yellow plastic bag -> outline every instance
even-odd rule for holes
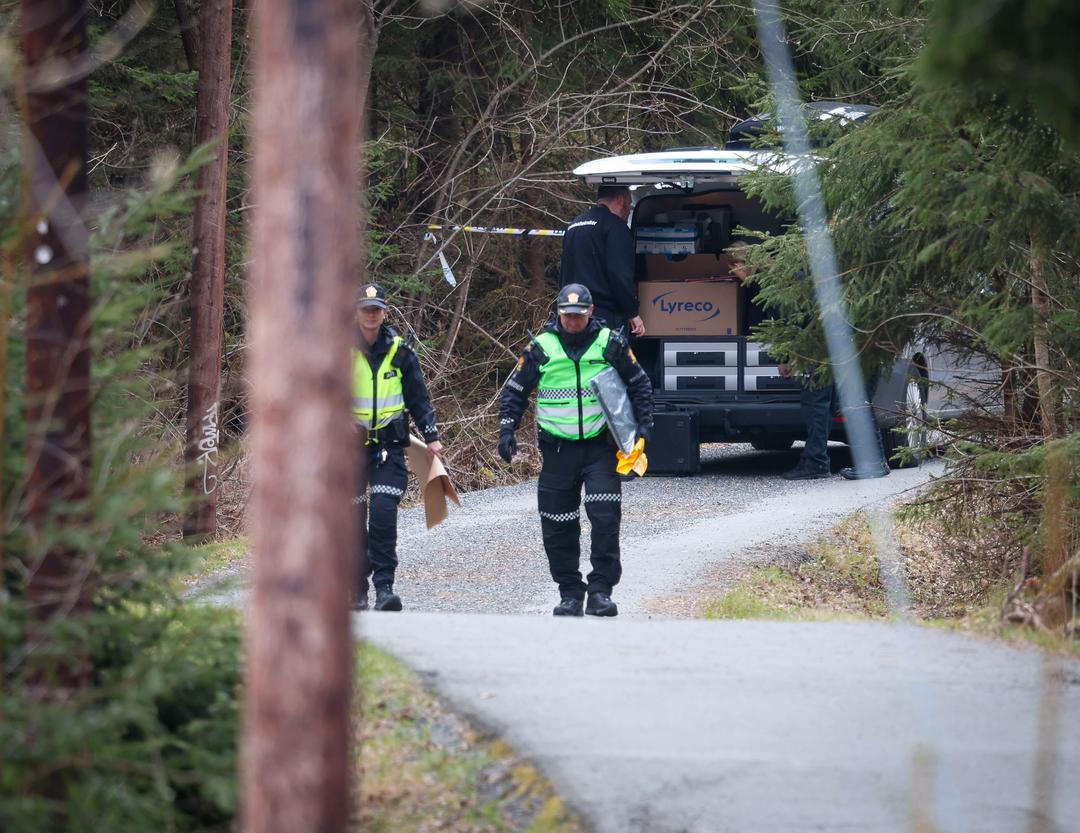
[[[644,451],[645,441],[643,437],[639,437],[629,455],[624,455],[621,450],[617,450],[617,471],[621,476],[633,472],[640,476],[644,476],[648,466],[648,461]]]

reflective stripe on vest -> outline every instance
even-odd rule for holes
[[[537,422],[543,430],[556,437],[573,440],[588,439],[599,435],[604,429],[606,422],[598,400],[589,385],[590,380],[610,365],[603,357],[612,332],[604,326],[581,358],[576,362],[567,355],[557,335],[551,332],[543,332],[535,340],[548,357],[548,361],[541,365],[537,396]]]
[[[354,417],[361,425],[370,430],[382,429],[405,410],[401,369],[393,366],[392,362],[402,341],[401,337],[395,335],[389,350],[378,367],[377,372],[373,372],[364,352],[353,349],[353,407]]]

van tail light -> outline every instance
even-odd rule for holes
[[[838,414],[833,417],[833,423],[846,423],[846,418],[842,414]]]

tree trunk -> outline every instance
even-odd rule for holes
[[[1032,303],[1036,317],[1033,337],[1036,383],[1037,387],[1042,430],[1045,438],[1049,439],[1056,435],[1056,418],[1057,408],[1050,369],[1050,354],[1047,336],[1047,325],[1050,315],[1050,307],[1045,272],[1045,252],[1033,241],[1032,245],[1031,288]]]
[[[351,652],[348,602],[355,561],[357,463],[349,384],[355,266],[357,140],[359,119],[358,52],[356,5],[352,0],[262,0],[254,7],[253,220],[249,290],[253,489],[250,520],[255,560],[253,595],[248,618],[242,788],[243,829],[254,833],[341,832],[348,824]]]
[[[198,33],[199,21],[192,0],[174,0],[174,8],[179,26],[182,43],[189,70],[196,71],[199,67],[198,63],[200,50]]]
[[[215,159],[200,169],[198,179],[199,194],[194,209],[193,264],[190,291],[190,353],[185,458],[189,468],[188,491],[195,501],[184,526],[185,537],[209,537],[217,531],[217,514],[219,421],[224,298],[226,195],[231,66],[232,0],[204,0],[200,12],[202,50],[196,113],[196,144],[216,143]]]
[[[24,143],[25,213],[32,224],[25,251],[29,268],[27,299],[27,401],[29,481],[26,506],[30,525],[40,530],[49,525],[74,523],[77,519],[61,506],[87,497],[91,452],[90,303],[88,234],[82,216],[87,190],[88,131],[87,84],[85,77],[66,73],[88,50],[85,0],[23,0],[21,7],[22,47],[25,64],[26,104]],[[89,566],[84,555],[71,549],[55,547],[31,556],[26,594],[34,619],[45,621],[90,607]],[[87,658],[66,656],[58,660],[64,667],[42,670],[44,695],[59,681],[60,686],[85,684],[91,671]]]

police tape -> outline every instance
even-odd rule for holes
[[[456,278],[442,248],[440,247],[437,254],[439,259],[444,278],[452,287],[456,287],[458,282]],[[438,241],[434,234],[429,231],[425,234],[424,238],[425,242],[430,242],[438,246]]]
[[[439,225],[429,225],[425,227],[430,231],[440,230],[445,231],[459,231],[469,233],[524,236],[540,236],[563,237],[566,232],[562,230],[531,228],[487,227],[453,225],[449,226]]]
[[[437,254],[444,278],[452,287],[457,287],[457,280],[438,240],[433,231],[443,231],[520,236],[535,236],[558,237],[564,236],[565,232],[561,230],[528,228],[490,227],[464,226],[456,225],[446,226],[445,225],[427,225],[424,240],[440,247]]]

